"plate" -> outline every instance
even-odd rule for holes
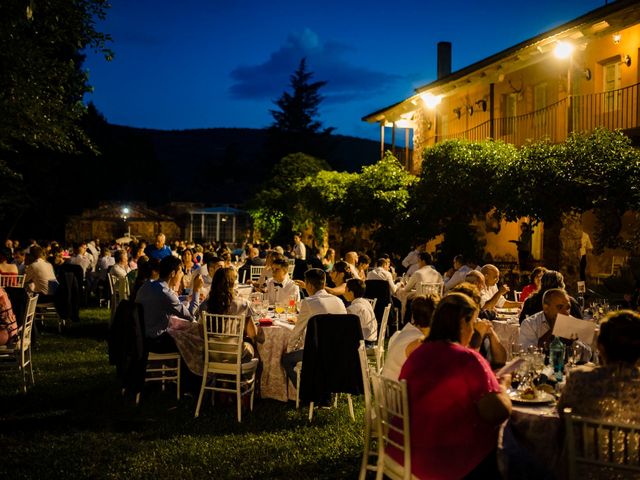
[[[513,403],[528,404],[543,404],[550,403],[555,401],[555,397],[547,392],[542,391],[538,391],[538,396],[534,399],[523,399],[519,397],[519,392],[511,392],[509,395]]]

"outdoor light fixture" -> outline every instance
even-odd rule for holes
[[[583,71],[583,74],[586,80],[591,80],[592,76],[592,73],[590,69],[589,68],[585,68]]]
[[[433,126],[432,122],[431,120],[427,120],[426,126],[427,130],[431,130]]]
[[[618,45],[620,43],[621,39],[621,35],[620,33],[616,33],[612,35],[612,39],[614,44]]]
[[[461,117],[461,108],[458,107],[453,110],[453,111],[457,118],[458,119],[462,118]]]
[[[128,207],[124,207],[122,210],[122,218],[126,221],[127,218],[130,212],[130,209]]]
[[[441,101],[441,96],[434,96],[433,94],[429,93],[424,93],[426,94],[421,94],[421,97],[426,106],[431,109],[435,108]]]
[[[476,104],[477,106],[482,109],[483,112],[486,112],[487,108],[487,102],[485,99],[481,99],[476,102]]]
[[[623,57],[622,62],[628,67],[630,67],[632,62],[631,57],[631,56],[627,54]]]
[[[466,108],[468,115],[471,116],[473,115],[474,109],[472,105],[467,105]]]
[[[558,42],[554,49],[554,55],[559,59],[565,59],[570,57],[573,52],[574,47],[571,43],[565,42]]]

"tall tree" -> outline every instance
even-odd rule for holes
[[[287,154],[301,152],[322,158],[327,156],[330,146],[328,140],[334,128],[330,127],[324,129],[319,119],[318,107],[324,98],[319,92],[322,87],[326,85],[326,81],[312,81],[313,73],[307,70],[306,58],[302,58],[297,69],[290,77],[290,91],[285,91],[278,100],[274,101],[278,109],[269,110],[274,120],[269,130],[269,136],[267,148],[271,163],[275,162]]]
[[[0,205],[13,205],[11,209],[0,209],[0,234],[10,232],[22,213],[34,224],[38,224],[39,215],[52,218],[47,208],[58,206],[58,215],[65,213],[60,201],[59,191],[65,190],[65,176],[74,160],[66,155],[94,149],[81,124],[87,109],[82,102],[84,94],[90,91],[87,74],[82,68],[85,49],[92,49],[103,53],[108,60],[113,55],[105,45],[111,38],[96,30],[96,22],[105,18],[108,0],[2,0],[0,6],[0,185],[11,185],[11,192],[0,190]]]

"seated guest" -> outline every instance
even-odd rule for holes
[[[16,320],[9,297],[4,288],[0,286],[0,346],[7,345],[12,338],[17,334],[17,325]]]
[[[475,331],[470,342],[470,347],[479,352],[490,364],[493,370],[504,366],[507,360],[507,353],[498,336],[493,328],[492,322],[486,317],[482,317],[483,313],[487,314],[486,311],[480,310],[479,318],[474,327]],[[467,282],[463,282],[452,289],[451,292],[458,292],[466,295],[479,305],[481,302],[481,296],[479,291],[476,286]],[[474,278],[473,273],[482,276],[481,272],[473,271],[466,276]]]
[[[6,249],[0,249],[0,274],[5,275],[18,275],[18,267],[13,263],[9,263],[12,259],[12,255],[10,250]]]
[[[531,346],[544,348],[551,343],[553,337],[552,333],[558,314],[570,315],[570,300],[569,296],[563,289],[555,288],[546,291],[543,297],[543,307],[542,311],[528,317],[522,322],[520,330],[519,342],[525,350]],[[591,348],[579,341],[582,347],[582,361],[588,361],[591,357]]]
[[[241,316],[246,319],[245,324],[244,336],[247,341],[243,350],[242,361],[248,361],[255,356],[255,342],[264,339],[258,339],[258,331],[252,319],[254,313],[248,300],[244,298],[237,296],[234,289],[237,276],[236,270],[230,268],[221,268],[216,271],[214,275],[209,296],[205,304],[201,308],[211,314],[232,315]]]
[[[147,338],[149,350],[156,353],[163,353],[176,352],[177,348],[173,339],[167,332],[171,316],[176,316],[185,320],[196,321],[196,315],[199,305],[199,291],[203,283],[201,277],[197,276],[194,280],[192,299],[188,308],[182,303],[170,285],[179,283],[183,274],[181,267],[181,259],[170,255],[163,258],[159,266],[159,279],[155,281],[148,281],[140,287],[135,297],[135,302],[141,304],[144,310],[145,337]]]
[[[216,271],[220,268],[224,268],[224,263],[221,259],[216,256],[209,256],[206,260],[204,265],[201,269],[204,285],[207,290],[208,291],[212,283],[213,276],[214,276]]]
[[[25,272],[26,266],[25,262],[26,252],[21,249],[15,249],[13,255],[13,263],[16,265],[19,275],[23,275]]]
[[[43,248],[37,245],[31,247],[30,252],[27,258],[27,266],[25,270],[25,286],[31,291],[39,294],[38,303],[52,302],[54,294],[58,284],[54,271],[53,265],[45,261],[45,252]]]
[[[369,267],[371,260],[369,256],[364,254],[358,256],[358,259],[356,264],[356,268],[358,272],[358,278],[363,280],[366,279]]]
[[[402,265],[406,270],[406,274],[409,278],[419,267],[419,254],[425,251],[424,245],[418,245],[415,249],[410,252],[402,261]]]
[[[184,289],[191,289],[192,282],[194,277],[199,274],[201,275],[201,268],[198,264],[194,262],[194,255],[192,250],[186,247],[182,252],[181,256],[183,264],[182,265],[183,273],[184,273],[179,291],[184,291]]]
[[[386,258],[379,258],[376,263],[376,267],[371,270],[367,273],[366,280],[383,280],[388,282],[391,294],[395,293],[397,289],[397,286],[390,271],[390,259]]]
[[[484,276],[485,282],[485,289],[481,291],[482,303],[481,307],[485,310],[494,310],[496,307],[501,308],[519,308],[521,303],[508,301],[503,296],[510,291],[508,286],[504,284],[499,287],[497,286],[500,276],[500,272],[498,268],[491,264],[487,264],[481,268],[481,272]]]
[[[269,301],[270,306],[276,303],[287,303],[291,296],[295,297],[297,303],[300,299],[300,293],[299,288],[294,281],[289,278],[288,271],[288,261],[282,256],[278,254],[278,258],[272,261],[271,268],[273,276],[267,282],[266,293],[266,297]]]
[[[367,347],[373,346],[377,340],[378,329],[377,322],[373,308],[370,302],[364,297],[366,287],[364,280],[354,279],[349,279],[346,283],[344,298],[351,304],[347,307],[347,313],[356,315],[359,317],[365,343]]]
[[[428,335],[433,313],[439,300],[439,296],[434,294],[416,296],[413,300],[412,311],[412,320],[405,325],[403,329],[394,333],[389,342],[385,361],[382,373],[385,377],[397,380],[403,365],[408,357],[414,350],[420,346],[420,342]]]
[[[446,295],[439,303],[434,313],[429,334],[422,345],[411,354],[402,368],[399,378],[406,380],[411,408],[411,473],[418,478],[500,478],[496,455],[499,427],[511,414],[511,401],[505,390],[511,381],[509,375],[499,383],[486,360],[476,351],[467,348],[472,337],[478,313],[478,305],[467,296],[457,292]],[[396,462],[403,464],[403,454],[391,446],[386,450]]]
[[[326,253],[322,259],[323,269],[326,271],[331,271],[335,262],[335,250],[332,248],[328,248],[326,252]]]
[[[344,260],[348,265],[351,272],[351,278],[360,278],[358,268],[357,269],[358,255],[356,251],[350,251],[345,254]]]
[[[110,273],[118,278],[125,278],[130,271],[128,259],[128,255],[126,250],[117,250],[114,255],[114,259],[115,263],[111,267]]]
[[[147,246],[144,252],[146,256],[160,260],[168,256],[172,255],[170,247],[166,245],[166,236],[162,233],[156,234],[155,244]]]
[[[443,278],[431,265],[431,255],[427,252],[420,252],[418,256],[418,263],[419,267],[411,276],[405,285],[401,285],[396,291],[396,296],[401,297],[412,298],[415,294],[416,289],[420,293],[421,283],[443,283]]]
[[[251,283],[251,266],[265,266],[265,259],[259,257],[259,250],[255,247],[250,247],[248,250],[248,254],[245,262],[243,266],[238,269],[238,278],[245,283]]]
[[[354,278],[349,264],[344,261],[339,261],[334,264],[334,267],[330,273],[330,277],[335,287],[326,287],[326,292],[344,299],[344,294],[346,287],[346,283],[349,279]]]
[[[310,269],[305,272],[305,288],[309,295],[301,301],[300,311],[294,328],[290,335],[286,353],[282,357],[282,364],[287,374],[293,385],[296,385],[296,374],[294,369],[296,364],[302,360],[306,329],[309,320],[312,316],[320,314],[346,314],[347,312],[343,302],[335,296],[330,294],[325,291],[326,274],[322,269]]]
[[[81,265],[83,272],[83,276],[86,278],[88,270],[90,273],[93,268],[92,261],[92,257],[89,257],[89,253],[87,251],[87,247],[85,242],[80,242],[75,244],[73,249],[74,255],[70,257],[68,263],[74,265]]]
[[[463,255],[456,255],[453,260],[453,267],[446,272],[444,276],[444,291],[446,292],[458,284],[464,282],[467,274],[472,270],[466,263],[465,259]]]
[[[538,266],[531,272],[530,277],[530,284],[526,285],[522,290],[519,301],[524,302],[531,295],[539,290],[541,286],[541,281],[543,274],[547,271],[545,267]]]
[[[562,415],[564,407],[571,407],[573,414],[606,421],[640,424],[640,409],[638,409],[638,400],[640,393],[640,314],[629,310],[621,310],[609,314],[601,322],[597,344],[601,365],[595,368],[579,367],[571,371],[558,403],[558,410]]]
[[[273,275],[272,266],[275,259],[280,258],[285,258],[275,251],[271,250],[266,253],[265,262],[265,268],[261,271],[260,277],[257,281],[253,282],[254,287],[262,291],[266,288],[267,282]]]
[[[523,304],[519,319],[521,324],[525,318],[541,311],[543,307],[543,297],[546,291],[550,289],[565,289],[565,285],[563,275],[559,272],[551,270],[547,270],[542,276],[540,289],[531,295],[527,299]],[[583,319],[581,308],[578,303],[574,298],[569,296],[570,306],[570,313],[573,317]]]

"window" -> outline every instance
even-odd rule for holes
[[[502,134],[507,135],[515,133],[515,126],[517,111],[517,93],[512,93],[503,95],[504,114]]]

